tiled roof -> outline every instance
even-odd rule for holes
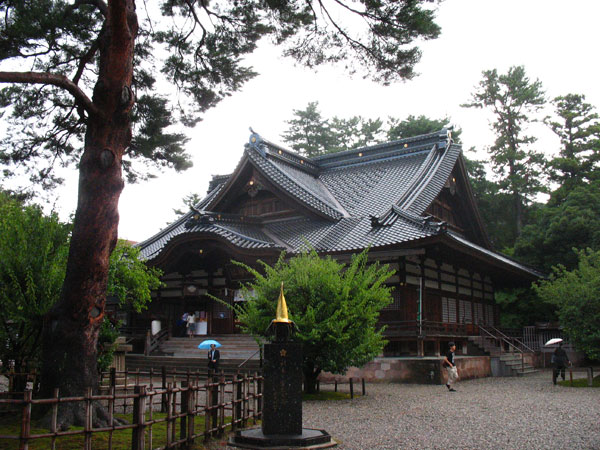
[[[533,278],[542,278],[546,276],[541,272],[531,267],[514,260],[502,254],[497,253],[473,243],[463,237],[448,231],[447,236],[465,246],[468,247],[497,261],[506,265],[512,266],[530,274]]]
[[[447,236],[469,249],[480,252],[501,262],[523,270],[531,270],[490,250],[477,246],[461,236],[449,234],[444,223],[434,222],[423,216],[425,210],[439,194],[456,164],[461,152],[460,146],[454,145],[447,137],[446,130],[439,132],[374,146],[307,159],[253,134],[236,171],[230,176],[216,176],[211,183],[212,190],[195,209],[153,237],[138,245],[142,250],[142,256],[148,259],[156,257],[172,238],[184,234],[210,234],[225,239],[233,245],[246,249],[285,249],[291,253],[300,252],[308,245],[321,252],[357,251],[369,246],[374,248],[395,245],[441,235]],[[249,163],[275,186],[300,205],[316,213],[316,217],[301,216],[301,207],[298,216],[274,221],[249,221],[210,210],[229,194],[237,176]]]
[[[332,198],[327,196],[319,180],[306,173],[302,173],[291,166],[281,163],[277,163],[271,159],[261,154],[253,147],[249,146],[246,150],[247,155],[256,166],[254,166],[275,184],[301,203],[307,206],[315,211],[333,219],[341,219],[345,214],[335,204]]]

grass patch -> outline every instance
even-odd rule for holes
[[[20,435],[20,416],[15,415],[0,417],[0,435]],[[112,432],[112,450],[130,450],[132,433],[131,429]],[[84,435],[77,436],[63,436],[56,439],[56,448],[63,450],[80,450],[84,445]],[[152,425],[152,448],[163,446],[167,443],[166,430],[167,432],[166,422]],[[109,432],[93,433],[92,446],[94,450],[109,449]],[[29,450],[46,450],[52,447],[50,438],[29,440]],[[0,439],[0,450],[19,449],[19,440],[12,440]],[[196,416],[194,420],[195,432],[200,434],[204,429],[204,416]],[[31,428],[31,434],[42,434],[49,433],[47,429],[39,428],[33,420]],[[196,441],[194,449],[204,449],[203,438],[201,435]],[[131,424],[132,414],[114,414],[118,417],[126,420]],[[153,420],[165,418],[167,414],[154,412]],[[176,422],[176,437],[179,439],[180,423]],[[146,445],[149,445],[149,433],[147,429],[146,438]],[[83,427],[72,427],[68,430],[83,430]],[[145,419],[149,420],[149,413]],[[226,433],[231,429],[227,427]]]
[[[587,377],[585,378],[581,378],[573,379],[573,385],[571,386],[570,380],[560,381],[558,383],[559,385],[567,387],[576,387],[579,388],[584,387],[588,387],[588,381]],[[593,377],[591,388],[592,387],[596,388],[600,387],[600,375]]]
[[[321,391],[313,394],[309,394],[303,393],[302,396],[303,400],[329,401],[330,400],[341,400],[350,399],[350,393],[340,392],[325,391]],[[357,395],[355,393],[355,398]]]

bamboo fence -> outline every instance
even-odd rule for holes
[[[0,398],[0,408],[12,408],[20,412],[21,426],[19,435],[0,435],[0,448],[3,441],[18,441],[20,450],[28,450],[31,442],[40,439],[50,439],[50,449],[55,450],[61,437],[79,435],[83,436],[83,450],[92,450],[93,435],[108,433],[108,450],[115,448],[112,441],[113,433],[120,430],[131,430],[131,450],[151,449],[156,450],[179,448],[192,449],[195,441],[199,439],[207,440],[211,437],[223,435],[227,426],[234,430],[248,426],[250,419],[255,424],[262,416],[262,375],[255,374],[212,375],[201,378],[200,374],[182,373],[169,375],[163,370],[161,374],[161,383],[155,386],[152,375],[142,384],[144,374],[139,373],[129,379],[136,382],[128,385],[127,374],[119,378],[119,373],[113,370],[110,374],[108,386],[102,386],[95,395],[90,387],[83,397],[61,397],[57,388],[52,398],[35,399],[30,390],[24,392],[22,398]],[[85,422],[83,429],[61,431],[57,428],[57,419],[60,405],[67,403],[83,403]],[[51,426],[47,432],[35,434],[31,433],[32,408],[38,405],[51,409]],[[110,426],[93,427],[93,404],[99,401],[108,412]],[[166,444],[159,446],[154,446],[152,428],[159,423],[166,423]],[[131,423],[121,425],[113,419],[118,411],[132,414]],[[200,428],[194,418],[204,415],[204,427]],[[159,410],[167,415],[155,416]],[[117,384],[118,380],[123,380],[124,384]]]

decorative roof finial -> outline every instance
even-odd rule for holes
[[[263,140],[259,134],[257,133],[250,127],[251,134],[249,140],[249,146],[254,148],[264,157],[266,157],[266,152],[264,148],[264,144]]]

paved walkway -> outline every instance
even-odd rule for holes
[[[490,378],[458,382],[455,393],[447,392],[445,386],[394,384],[367,384],[367,396],[335,402],[303,402],[304,427],[326,429],[340,444],[339,449],[529,449],[600,449],[600,388],[568,388],[552,385],[550,370],[524,377]]]

